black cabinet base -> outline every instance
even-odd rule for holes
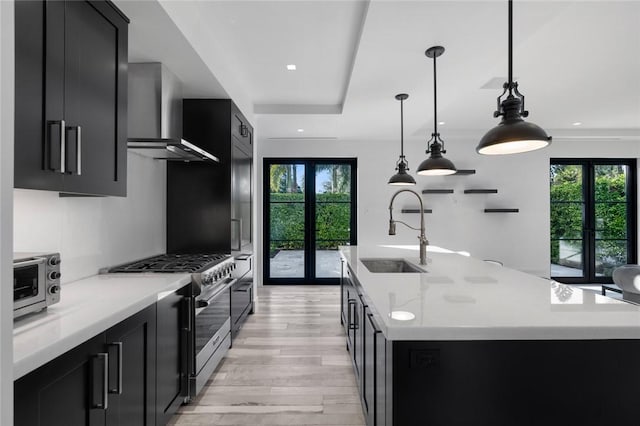
[[[526,426],[557,425],[599,426],[603,425],[634,426],[640,424],[636,398],[640,391],[640,367],[635,360],[640,359],[640,341],[625,340],[573,341],[454,341],[442,342],[393,342],[392,372],[392,416],[394,425],[411,426],[415,425],[446,426],[470,425],[479,426],[510,425]],[[604,362],[623,354],[623,358],[613,362]]]

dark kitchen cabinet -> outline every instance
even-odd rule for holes
[[[392,369],[386,367],[391,357],[387,357],[387,341],[378,326],[363,294],[344,260],[341,281],[341,315],[347,338],[347,349],[350,353],[352,364],[358,385],[362,407],[367,426],[383,426],[391,423],[385,418],[391,413],[387,408],[387,385],[389,381],[387,377]]]
[[[52,190],[68,193],[98,195],[126,195],[126,139],[128,19],[109,1],[17,1],[15,7],[16,28],[15,91],[15,188]]]
[[[105,374],[108,367],[108,358],[106,352],[104,334],[101,334],[64,354],[16,381],[14,385],[14,426],[102,426],[106,424],[106,409],[108,405]]]
[[[108,380],[108,407],[106,411],[107,425],[130,426],[154,426],[156,418],[155,408],[156,334],[156,305],[153,305],[106,331],[106,350],[109,359]]]
[[[190,338],[193,321],[191,286],[189,285],[163,298],[157,302],[157,336],[156,411],[156,425],[166,425],[188,395],[188,385],[189,373],[193,368],[189,361],[194,342]]]
[[[15,382],[14,414],[16,426],[83,426],[110,425],[126,426],[155,425],[154,375],[155,371],[155,304],[53,360]]]
[[[194,253],[198,252],[252,254],[253,144],[253,128],[230,99],[184,99],[183,104],[183,138],[219,157],[220,164],[204,164],[172,162],[167,165],[167,250],[172,253]]]
[[[237,277],[237,281],[231,287],[231,339],[234,340],[249,314],[253,313],[253,277],[252,256],[247,255],[235,256],[237,268],[234,272],[234,277]]]

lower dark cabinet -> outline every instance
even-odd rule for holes
[[[155,423],[153,378],[155,369],[155,304],[55,359],[16,381],[14,385],[14,425],[19,426],[48,426],[151,425]]]
[[[107,425],[130,426],[153,426],[155,422],[156,320],[156,306],[153,305],[115,326],[106,332],[106,351],[108,355],[109,362],[107,387],[108,393]]]
[[[193,321],[189,304],[194,302],[190,295],[191,287],[190,285],[165,297],[157,302],[157,342],[156,395],[156,425],[166,425],[188,395],[188,384],[189,372],[194,368],[189,362],[189,351],[193,350],[193,341],[189,341],[190,331]]]
[[[240,281],[232,286],[231,291],[231,335],[232,341],[236,337],[245,321],[248,314],[252,312],[253,301],[252,294],[252,282],[246,282]]]
[[[104,334],[101,334],[66,353],[16,381],[14,385],[14,426],[65,426],[72,425],[101,426],[106,424],[106,410],[94,403],[102,403],[107,397],[105,392],[104,371],[107,361]]]
[[[191,285],[187,285],[98,335],[74,348],[14,382],[14,426],[143,426],[166,425],[187,396],[189,371],[189,348],[194,344],[189,339],[191,326],[193,322],[191,305]]]

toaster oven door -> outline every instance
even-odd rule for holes
[[[16,311],[26,311],[30,312],[44,308],[46,305],[45,282],[46,284],[45,269],[46,258],[35,258],[14,262],[13,286],[14,300],[14,318]]]

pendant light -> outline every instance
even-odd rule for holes
[[[400,101],[401,121],[401,152],[398,160],[396,166],[397,173],[390,178],[388,182],[389,185],[404,186],[413,185],[417,184],[415,180],[411,175],[407,173],[409,169],[403,151],[403,101],[407,99],[409,95],[407,94],[399,94],[394,97]]]
[[[433,75],[434,87],[434,130],[429,141],[427,141],[427,148],[426,153],[431,156],[422,162],[417,169],[418,175],[437,176],[450,175],[456,173],[457,170],[452,162],[441,155],[447,152],[444,148],[444,142],[440,137],[437,127],[438,123],[437,116],[437,92],[436,69],[436,58],[442,55],[445,50],[443,46],[434,46],[426,50],[425,55],[430,58],[433,58],[433,67],[434,71]]]
[[[502,117],[501,121],[497,126],[490,130],[484,135],[476,149],[477,153],[488,155],[496,155],[520,153],[544,148],[550,144],[552,138],[540,127],[532,123],[522,120],[528,116],[529,112],[525,110],[524,97],[518,90],[518,83],[513,81],[512,73],[513,65],[512,53],[513,49],[512,35],[513,7],[512,0],[508,0],[508,81],[503,86],[503,92],[497,99],[497,109],[494,113],[494,117]],[[501,98],[508,92],[507,96],[501,103]]]

